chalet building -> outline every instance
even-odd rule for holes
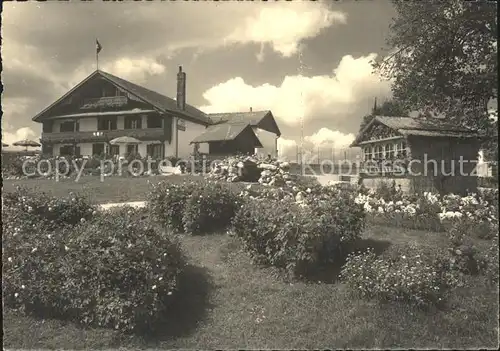
[[[477,177],[474,171],[478,157],[481,137],[473,130],[438,119],[429,119],[402,117],[375,116],[359,134],[350,146],[362,148],[363,158],[359,172],[360,180],[364,185],[370,188],[375,188],[382,182],[391,183],[395,182],[404,191],[418,192],[429,191],[443,193],[463,193],[477,190]],[[459,159],[470,161],[462,164],[462,173],[460,169]]]
[[[86,156],[106,154],[111,155],[125,155],[134,153],[155,158],[175,157],[186,158],[192,153],[195,145],[199,152],[220,155],[228,155],[246,151],[276,154],[277,139],[280,133],[271,111],[240,113],[207,114],[186,103],[186,74],[180,66],[177,78],[177,99],[173,99],[98,69],[59,99],[34,117],[34,121],[42,124],[42,153],[55,156],[73,155]],[[129,136],[139,140],[141,144],[119,145],[111,145],[109,141],[120,136]],[[214,134],[214,129],[223,128],[227,133],[218,132]]]

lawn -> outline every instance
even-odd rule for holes
[[[361,300],[350,295],[343,284],[336,282],[325,271],[323,282],[291,283],[277,276],[275,270],[253,266],[235,239],[223,234],[205,236],[180,236],[181,243],[190,260],[189,266],[182,278],[179,297],[169,323],[162,328],[163,334],[144,338],[121,335],[108,329],[83,329],[70,323],[19,316],[12,312],[4,313],[4,344],[6,348],[42,349],[158,348],[162,349],[189,348],[300,349],[329,348],[498,348],[498,298],[495,289],[485,287],[479,278],[471,278],[470,287],[462,288],[453,293],[445,311],[419,311],[400,304],[384,304]],[[395,245],[415,244],[428,246],[445,245],[442,234],[375,226],[366,230],[360,246],[375,246],[379,251],[390,250]],[[126,188],[126,181],[120,186]]]
[[[185,181],[203,181],[205,178],[201,176],[187,175],[173,175],[169,176],[154,176],[144,177],[120,176],[106,178],[102,182],[99,176],[87,176],[83,177],[77,182],[73,179],[62,179],[58,181],[47,179],[39,179],[3,180],[3,187],[2,191],[7,193],[15,190],[16,186],[26,187],[31,190],[36,190],[44,192],[56,197],[65,197],[71,192],[88,197],[90,201],[98,204],[143,201],[147,200],[147,195],[150,189],[148,182],[153,183],[163,181],[178,183]],[[235,187],[241,189],[247,184],[241,183],[228,183],[228,186]],[[309,177],[302,181],[312,184],[317,182],[314,178]]]

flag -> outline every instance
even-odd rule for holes
[[[99,53],[102,49],[102,47],[98,40],[96,38],[96,53],[99,54]]]

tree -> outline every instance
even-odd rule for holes
[[[392,22],[387,42],[393,52],[374,65],[377,71],[393,81],[392,89],[394,98],[402,102],[407,109],[443,114],[447,119],[452,119],[463,125],[473,126],[482,132],[491,133],[496,126],[489,120],[488,102],[497,97],[498,90],[497,71],[497,3],[484,1],[468,2],[460,0],[428,1],[393,1],[397,14]]]
[[[387,100],[383,102],[380,106],[377,106],[376,99],[374,106],[370,115],[366,115],[364,116],[360,125],[360,131],[363,130],[366,125],[377,115],[381,116],[402,117],[407,117],[410,111],[403,106],[399,101],[393,100]]]

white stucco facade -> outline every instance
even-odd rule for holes
[[[194,149],[194,145],[190,144],[193,139],[204,132],[206,128],[204,125],[198,124],[188,121],[184,120],[185,130],[181,130],[177,129],[178,151],[178,158],[188,158],[192,154]],[[200,143],[199,146],[199,153],[208,153],[208,143]],[[178,119],[176,119],[176,123],[179,123]]]
[[[273,157],[277,157],[277,144],[278,136],[274,133],[256,127],[252,127],[254,132],[260,141],[263,147],[261,148],[256,148],[255,151],[256,155],[267,156],[269,153]]]
[[[182,158],[188,158],[193,151],[194,146],[189,143],[206,129],[204,125],[191,122],[183,119],[179,123],[180,117],[173,117],[172,132],[172,138],[171,142],[164,142],[165,153],[165,157],[172,156]],[[97,132],[98,117],[89,117],[79,119],[79,132]],[[80,148],[80,154],[83,156],[92,156],[93,144],[104,144],[103,142],[87,143],[77,143],[76,146]],[[158,144],[158,141],[143,141],[138,146],[138,151],[141,156],[147,155],[147,145],[154,144]],[[117,121],[117,130],[123,130],[126,136],[126,131],[124,127],[125,116],[118,116]],[[66,120],[55,120],[52,127],[52,132],[56,133],[60,132],[60,125]],[[68,144],[56,144],[53,145],[53,156],[60,155],[61,147]],[[200,144],[199,152],[208,152],[208,143]],[[119,145],[121,155],[126,154],[127,145]],[[143,127],[147,125],[147,115],[141,115]],[[177,126],[181,123],[185,126],[184,130],[179,130]]]

